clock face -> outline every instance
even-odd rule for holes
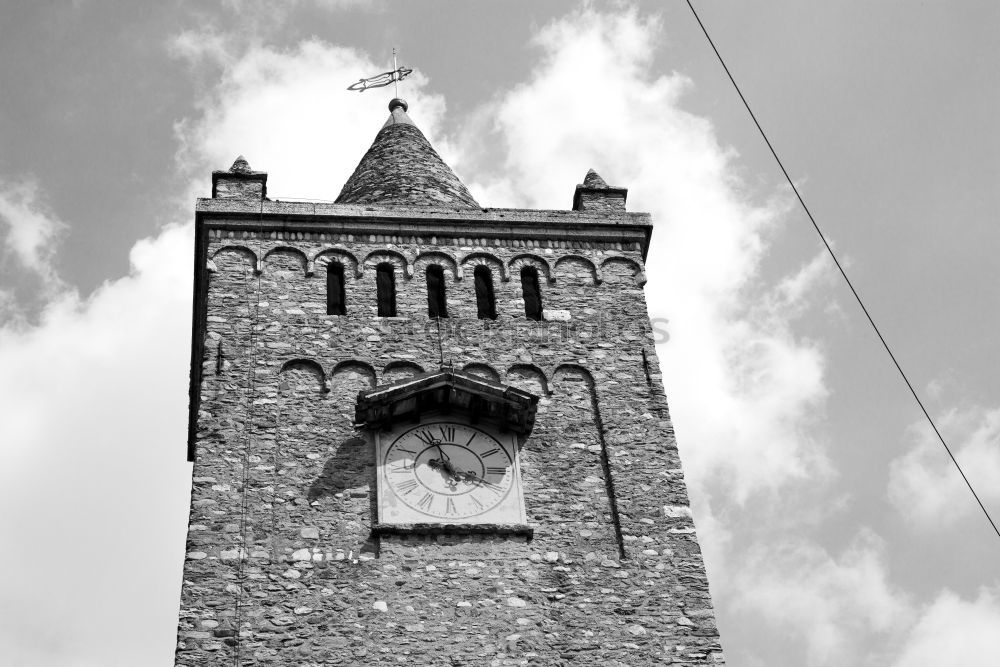
[[[515,483],[515,465],[512,453],[501,441],[486,431],[467,424],[448,422],[434,422],[413,427],[403,431],[387,442],[381,461],[384,474],[384,482],[398,500],[427,521],[443,521],[468,519],[489,513],[505,500]]]

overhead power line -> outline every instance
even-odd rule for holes
[[[751,108],[690,0],[686,2],[751,118],[804,211],[847,285],[857,301],[867,319],[928,422],[998,537],[1000,537],[1000,529],[979,497],[913,386],[845,271],[787,171]]]

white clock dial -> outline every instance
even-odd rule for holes
[[[386,482],[397,498],[410,508],[427,516],[445,520],[472,517],[488,511],[502,502],[514,483],[514,465],[512,455],[501,443],[487,432],[470,425],[447,422],[435,422],[420,425],[403,432],[386,449],[383,461]]]

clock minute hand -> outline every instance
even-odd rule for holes
[[[485,477],[481,477],[472,471],[460,471],[459,474],[461,480],[469,483],[474,483],[486,488],[497,491],[501,490],[499,486],[485,479]]]
[[[450,457],[445,453],[441,447],[440,441],[434,441],[434,444],[437,448],[441,457],[441,460],[450,462]]]
[[[485,481],[476,474],[475,472],[471,471],[457,470],[456,468],[455,472],[456,478],[462,481],[474,483],[479,483]]]

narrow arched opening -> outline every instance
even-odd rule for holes
[[[338,262],[331,262],[327,268],[327,315],[346,315],[346,299],[345,276],[344,266]]]
[[[427,267],[426,271],[428,310],[428,316],[431,318],[440,318],[447,317],[447,310],[445,286],[445,276],[442,266],[434,264]]]
[[[494,320],[497,318],[495,296],[492,273],[489,267],[485,265],[478,265],[474,271],[474,280],[477,304],[477,314],[479,319],[487,319]]]
[[[383,317],[395,317],[397,313],[396,308],[396,296],[395,269],[392,263],[384,262],[378,265],[376,271],[377,302],[378,316]]]
[[[521,269],[521,280],[522,292],[525,308],[525,315],[528,319],[538,321],[542,320],[542,302],[537,269],[534,267],[526,266]]]

